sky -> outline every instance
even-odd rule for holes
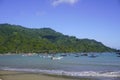
[[[5,23],[20,25],[30,28],[38,28],[49,27],[53,29],[66,35],[72,36],[76,36],[77,38],[81,39],[85,38],[94,39],[112,48],[120,49],[120,0],[0,0],[0,24]]]

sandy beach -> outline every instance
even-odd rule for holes
[[[78,78],[70,77],[60,76],[52,75],[48,75],[37,73],[32,73],[22,72],[8,71],[0,71],[0,80],[89,80],[91,79],[83,78]]]

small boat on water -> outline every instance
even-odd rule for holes
[[[75,57],[79,57],[79,55],[75,55]]]
[[[80,55],[82,56],[88,56],[88,54],[87,53],[83,53],[83,54]]]
[[[120,57],[120,55],[116,56],[119,57]]]
[[[117,54],[117,57],[120,57],[120,52],[115,53]]]
[[[119,55],[120,55],[120,52],[115,53]]]
[[[92,54],[88,57],[95,58],[99,56],[96,55]]]
[[[59,60],[63,58],[64,57],[51,57],[52,60]]]

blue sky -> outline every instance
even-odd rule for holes
[[[120,0],[0,0],[0,23],[7,23],[20,25],[31,28],[36,28],[49,27],[53,29],[66,35],[75,36],[78,38],[85,38],[94,39],[101,42],[106,45],[110,47],[120,49],[120,36],[119,38],[120,32]]]

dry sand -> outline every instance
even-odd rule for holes
[[[0,71],[0,80],[89,80],[91,79],[82,78],[78,78],[68,77],[62,76],[50,75],[46,75],[38,73],[30,73],[22,72],[8,71]]]

